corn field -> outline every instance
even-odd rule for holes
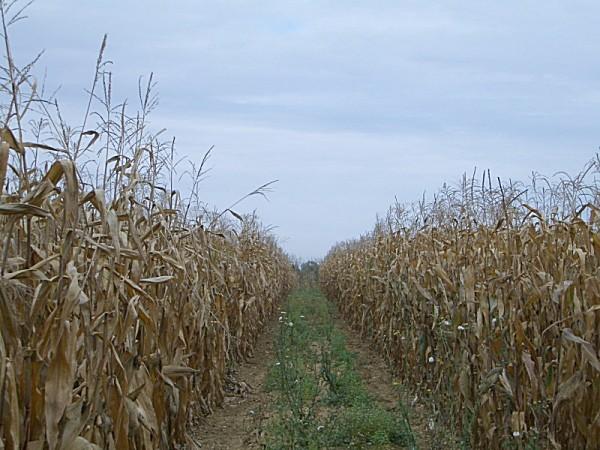
[[[80,126],[67,125],[56,98],[45,97],[31,73],[35,60],[18,68],[10,52],[7,26],[17,21],[2,1],[2,14],[8,61],[2,71],[0,111],[3,117],[0,153],[0,449],[72,449],[95,448],[120,449],[195,448],[186,430],[191,417],[207,413],[222,402],[228,366],[251,355],[255,340],[277,304],[296,281],[292,266],[272,235],[252,216],[243,217],[229,208],[220,213],[209,210],[199,199],[198,187],[204,173],[203,165],[191,167],[190,196],[174,189],[177,162],[172,142],[161,142],[159,133],[152,134],[146,118],[156,105],[151,77],[146,85],[140,84],[140,110],[130,114],[127,104],[112,100],[112,79],[103,57],[107,39],[102,44],[85,114]],[[264,195],[266,185],[250,194]]]
[[[554,180],[535,175],[528,185],[494,182],[487,171],[478,181],[475,174],[454,188],[445,185],[431,203],[421,202],[409,207],[394,205],[385,219],[379,221],[373,232],[357,240],[336,245],[328,255],[320,271],[323,289],[361,334],[372,339],[389,359],[400,381],[415,390],[418,395],[432,399],[436,411],[458,430],[465,430],[472,448],[522,448],[534,444],[537,448],[594,449],[600,441],[600,333],[600,294],[599,175],[600,161],[596,158],[577,176],[558,175]]]

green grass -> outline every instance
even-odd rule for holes
[[[355,355],[347,349],[344,334],[333,325],[333,307],[318,290],[299,290],[290,295],[279,317],[280,324],[276,347],[276,361],[269,374],[267,388],[277,394],[273,417],[267,431],[267,448],[271,450],[345,448],[360,449],[417,448],[410,426],[401,406],[396,410],[389,411],[380,406],[368,393],[355,367]]]

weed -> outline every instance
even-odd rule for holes
[[[332,305],[317,290],[295,291],[290,297],[280,315],[280,329],[277,342],[277,361],[270,372],[267,385],[270,390],[277,392],[276,417],[272,420],[268,435],[268,449],[368,448],[387,448],[392,445],[414,448],[414,439],[406,416],[398,411],[387,411],[376,403],[365,388],[355,366],[355,357],[346,347],[344,335],[334,326]]]

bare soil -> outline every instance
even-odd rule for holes
[[[246,362],[239,365],[231,375],[237,388],[227,394],[223,407],[216,409],[212,415],[201,418],[190,434],[201,449],[221,450],[263,449],[265,442],[264,428],[270,417],[270,406],[274,400],[271,394],[266,392],[265,385],[268,373],[275,359],[274,345],[278,323],[273,321],[258,340],[254,355]],[[407,405],[406,392],[395,384],[392,374],[383,357],[365,340],[356,333],[341,319],[336,318],[336,325],[347,336],[346,344],[348,349],[356,354],[356,366],[368,390],[378,403],[390,410],[397,409],[400,400]],[[436,433],[432,433],[426,408],[418,402],[408,406],[410,423],[418,448],[422,450],[429,450],[454,447],[440,447],[441,442],[434,442]]]
[[[274,320],[259,338],[256,344],[254,354],[249,360],[237,366],[231,375],[233,383],[231,391],[227,393],[223,406],[215,409],[214,413],[201,419],[197,425],[192,429],[190,434],[201,449],[222,450],[261,449],[264,443],[264,435],[263,426],[269,416],[269,406],[272,399],[270,394],[266,392],[264,387],[269,370],[274,361],[274,341],[278,324]]]
[[[418,449],[423,450],[455,449],[457,444],[450,435],[441,438],[439,432],[433,433],[431,415],[427,412],[427,407],[417,399],[409,399],[406,389],[394,382],[392,372],[385,360],[369,341],[363,338],[349,327],[339,316],[336,320],[336,326],[345,334],[347,349],[356,354],[356,368],[364,382],[366,388],[378,403],[390,410],[398,409],[400,401],[406,406],[409,416],[409,421]]]

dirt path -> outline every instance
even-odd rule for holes
[[[276,417],[274,409],[277,394],[273,392],[266,392],[265,385],[270,370],[273,366],[276,357],[275,340],[278,333],[279,323],[275,319],[267,328],[258,340],[254,356],[247,362],[239,365],[231,375],[235,389],[226,396],[223,407],[216,409],[212,415],[200,419],[198,425],[190,431],[193,438],[201,449],[221,450],[264,449],[266,443],[265,428]],[[455,443],[442,442],[430,428],[430,419],[426,408],[418,402],[413,404],[401,388],[394,381],[392,374],[383,357],[353,330],[334,311],[333,316],[335,326],[346,336],[346,348],[356,356],[356,370],[362,379],[365,387],[376,402],[387,410],[408,415],[408,421],[418,449],[423,450],[435,450],[445,448],[456,448]],[[404,410],[400,412],[400,404],[405,405]]]
[[[397,409],[399,400],[405,401],[399,389],[395,386],[392,374],[383,357],[371,347],[369,343],[362,338],[355,332],[340,318],[336,316],[336,324],[345,335],[348,349],[356,354],[356,366],[368,390],[378,403],[390,410]],[[427,436],[427,429],[425,411],[419,411],[416,415],[414,408],[410,408],[410,425],[419,449],[424,450],[432,448]]]
[[[274,338],[277,328],[277,322],[273,321],[259,338],[255,348],[254,356],[245,363],[240,364],[231,375],[235,382],[234,391],[226,395],[223,407],[215,409],[214,413],[200,420],[200,422],[190,433],[201,449],[220,450],[263,449],[264,437],[263,426],[269,414],[268,407],[271,400],[271,394],[265,392],[264,386],[269,369],[273,363],[274,356]]]
[[[346,336],[348,349],[356,354],[357,368],[368,390],[380,404],[391,410],[398,408],[398,402],[401,401],[405,406],[409,415],[410,424],[418,449],[423,450],[453,449],[458,447],[458,442],[451,436],[443,432],[433,432],[431,428],[432,419],[426,408],[420,401],[416,402],[408,397],[405,390],[400,386],[395,385],[392,373],[382,356],[373,348],[371,344],[354,331],[338,316],[336,320],[336,325]]]
[[[368,390],[378,402],[387,408],[392,409],[396,407],[398,400],[398,393],[393,386],[393,378],[389,370],[382,357],[370,348],[369,344],[362,339],[359,335],[354,332],[339,318],[335,323],[342,331],[346,337],[346,341],[348,349],[356,354],[357,362],[356,366]]]

